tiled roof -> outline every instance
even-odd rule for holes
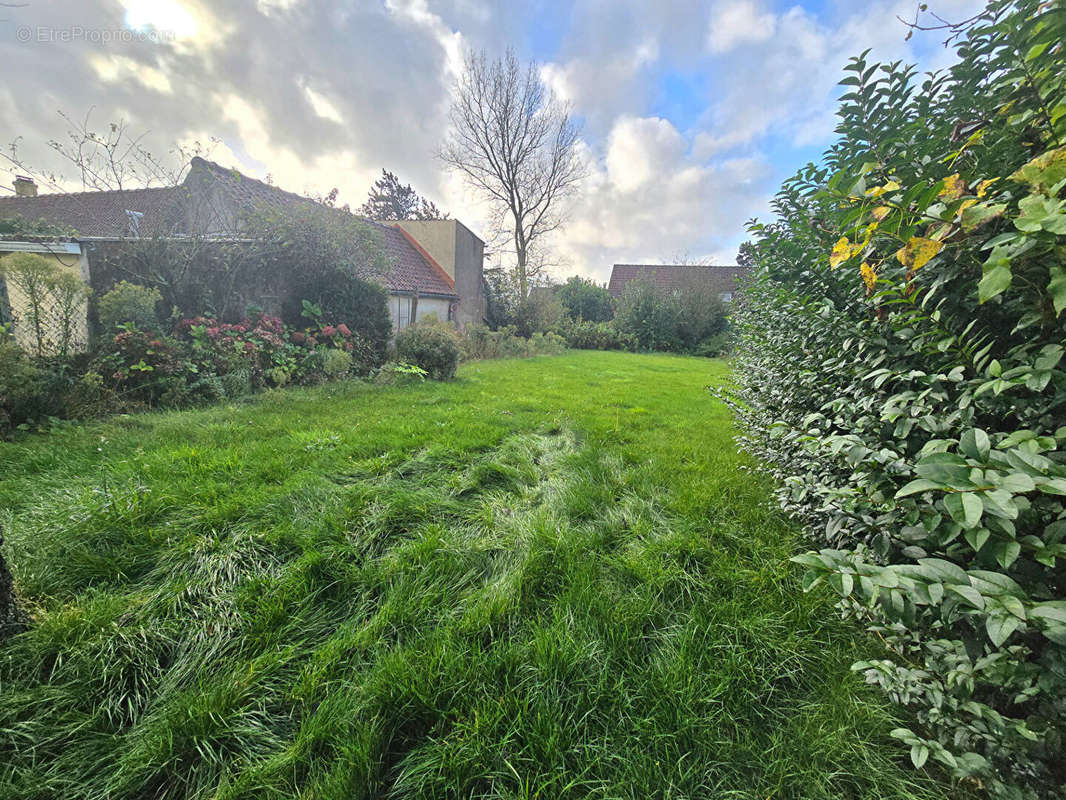
[[[402,230],[365,219],[381,236],[390,270],[383,283],[392,291],[456,296],[453,284],[431,258],[410,242]],[[192,187],[214,185],[220,187],[242,208],[267,207],[281,210],[309,202],[308,198],[288,192],[201,158],[194,158],[185,184]],[[348,212],[337,210],[338,214]]]
[[[382,232],[387,259],[392,269],[385,280],[389,288],[396,291],[456,296],[454,284],[443,270],[428,255],[423,253],[406,232],[399,228],[367,221]]]
[[[748,274],[751,268],[739,266],[709,266],[636,264],[614,264],[608,288],[609,292],[616,298],[621,296],[626,285],[631,281],[638,278],[648,279],[657,287],[664,290],[681,290],[693,286],[708,287],[719,294],[736,292],[738,279]]]
[[[180,186],[129,190],[83,192],[63,194],[44,194],[34,197],[0,197],[0,218],[18,216],[28,221],[43,220],[74,229],[78,237],[121,238],[131,236],[130,211],[143,213],[138,222],[140,236],[186,234],[188,214],[193,198],[209,198],[195,210],[205,233],[220,233],[226,230],[225,221],[216,216],[207,219],[203,211],[216,212],[211,191],[217,190],[231,201],[234,210],[248,210],[265,207],[283,210],[314,201],[246,176],[236,171],[198,157],[192,159],[186,179]],[[399,229],[365,220],[381,234],[390,271],[382,280],[390,290],[456,297],[454,285],[440,267]],[[338,209],[335,214],[349,213]]]
[[[129,212],[143,213],[139,223],[141,236],[173,232],[180,224],[187,192],[184,186],[126,190],[44,194],[34,197],[0,197],[0,218],[20,217],[28,222],[46,221],[74,229],[81,237],[125,237],[131,235],[131,222]]]
[[[267,208],[282,210],[303,204],[315,202],[306,197],[289,192],[259,180],[244,175],[235,169],[226,167],[199,157],[194,157],[190,163],[190,167],[183,184],[194,194],[205,195],[207,190],[218,188],[232,200],[236,207],[244,209]]]

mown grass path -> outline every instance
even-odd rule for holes
[[[0,797],[11,798],[565,798],[885,798],[938,796],[938,788],[899,764],[886,705],[848,672],[861,640],[821,599],[803,595],[788,559],[797,546],[794,532],[769,505],[767,487],[735,452],[728,412],[704,388],[729,378],[723,363],[677,357],[579,352],[559,357],[466,364],[455,383],[386,388],[356,384],[273,392],[248,403],[191,412],[139,415],[0,445],[0,516],[17,581],[37,620],[34,628],[0,648]]]

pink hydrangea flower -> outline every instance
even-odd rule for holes
[[[322,328],[322,334],[327,337],[331,337],[335,335],[337,331],[335,327],[331,325],[327,325]]]
[[[342,336],[347,337],[351,337],[351,332],[349,328],[343,322],[337,326],[337,330]]]

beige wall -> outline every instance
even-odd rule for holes
[[[16,250],[8,250],[3,246],[14,248],[28,243],[0,242],[0,259],[18,252],[26,252],[52,260],[61,269],[72,272],[88,284],[89,269],[87,256],[79,246],[61,244],[42,246],[36,250],[20,247]],[[7,281],[4,287],[7,304],[6,312],[10,314],[16,343],[28,352],[37,355],[37,334],[29,315],[30,301],[15,283]],[[87,300],[81,302],[74,315],[69,346],[70,352],[83,352],[89,347],[88,304]],[[42,314],[43,354],[53,354],[57,352],[62,330],[58,315]],[[62,252],[65,248],[76,252]]]
[[[468,229],[456,220],[405,220],[393,223],[405,231],[419,243],[452,279],[460,301],[455,313],[455,320],[460,326],[472,323],[482,323],[486,310],[483,281],[484,243]]]
[[[409,233],[419,244],[440,265],[450,278],[455,279],[456,250],[455,245],[458,224],[456,220],[403,220],[393,224]]]

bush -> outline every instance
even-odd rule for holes
[[[554,332],[549,331],[544,333],[536,332],[529,339],[529,355],[561,355],[567,348],[567,346],[565,338]]]
[[[614,322],[615,328],[636,343],[636,349],[704,354],[706,349],[704,343],[726,331],[728,324],[726,308],[714,290],[696,283],[681,290],[663,291],[648,279],[638,279],[628,283],[619,302]]]
[[[675,296],[659,291],[650,280],[638,279],[628,283],[620,299],[614,322],[616,328],[624,334],[631,336],[640,350],[661,351],[678,351],[682,349],[682,341],[679,331],[681,320],[680,307]]]
[[[323,374],[330,379],[335,379],[347,375],[350,371],[353,364],[353,360],[351,355],[343,350],[334,348],[328,348],[321,351],[321,356],[322,360],[321,367]]]
[[[623,350],[634,351],[638,349],[638,342],[632,334],[622,333],[613,322],[576,322],[561,327],[559,332],[565,339],[568,347],[576,349],[601,350]]]
[[[380,385],[405,385],[424,381],[428,373],[420,367],[406,362],[391,361],[383,365],[372,373],[373,382]]]
[[[101,375],[104,385],[118,396],[126,407],[141,405],[152,407],[165,395],[171,398],[182,395],[189,382],[198,379],[199,371],[188,348],[174,338],[139,330],[130,324],[109,339],[91,366],[91,370]]]
[[[696,355],[706,355],[706,346],[708,342],[724,335],[728,326],[726,308],[715,289],[697,284],[688,287],[675,296],[678,308],[678,322],[677,335],[683,351]],[[718,338],[718,342],[725,341]]]
[[[250,370],[244,369],[236,369],[218,376],[221,383],[223,395],[226,399],[235,399],[246,396],[253,391],[253,387]]]
[[[157,313],[157,306],[162,298],[159,290],[121,281],[99,299],[97,307],[97,314],[102,331],[107,336],[113,335],[117,328],[124,323],[131,323],[139,329],[147,331],[156,331],[160,328]]]
[[[913,81],[913,68],[851,60],[837,143],[820,165],[809,165],[785,183],[775,202],[776,221],[753,226],[755,277],[734,315],[739,334],[737,370],[742,387],[736,409],[746,432],[744,441],[780,481],[779,498],[820,549],[795,558],[806,567],[805,588],[828,587],[845,610],[877,634],[878,655],[853,667],[911,710],[913,723],[894,732],[918,767],[931,758],[957,778],[1002,797],[1061,797],[1066,709],[1066,377],[1063,312],[1066,308],[1066,123],[1064,90],[1066,25],[1061,8],[1035,2],[992,3],[959,39],[960,61],[947,74]]]
[[[566,317],[566,312],[558,296],[549,287],[539,287],[534,289],[532,294],[517,303],[513,313],[513,324],[518,335],[527,338],[538,332],[544,332],[558,328]]]
[[[563,353],[567,346],[565,338],[553,332],[535,333],[529,338],[518,336],[514,327],[509,325],[494,332],[483,325],[468,325],[458,334],[462,361],[515,357],[529,357],[537,355],[553,355]]]
[[[459,362],[460,350],[455,332],[444,324],[423,322],[411,326],[399,332],[396,337],[395,348],[398,360],[417,366],[426,371],[429,377],[436,380],[448,380],[454,377]]]
[[[315,382],[321,371],[321,359],[316,356],[315,349],[320,341],[314,336],[291,331],[285,327],[280,318],[260,313],[231,324],[203,317],[182,320],[178,327],[179,337],[189,344],[197,373],[224,375],[235,370],[247,372],[254,387],[282,386],[294,381]]]
[[[381,285],[340,270],[334,270],[314,276],[310,276],[298,282],[291,299],[284,306],[282,316],[285,323],[295,328],[310,321],[323,327],[326,319],[334,326],[344,325],[361,342],[353,355],[356,361],[367,370],[384,362],[392,332],[392,323],[387,304],[389,294]]]
[[[610,321],[614,314],[613,300],[606,287],[575,275],[557,289],[558,296],[569,318],[576,322],[580,321],[593,323]]]
[[[86,302],[91,292],[87,284],[71,271],[58,265],[55,259],[28,253],[16,253],[0,259],[0,273],[10,296],[12,288],[17,291],[21,301],[11,303],[10,312],[19,344],[38,357],[57,355],[64,358],[88,345],[88,333],[86,329]]]
[[[733,347],[732,334],[728,331],[723,331],[700,341],[691,351],[692,355],[710,358],[719,358],[727,356],[731,354]]]
[[[0,436],[8,436],[16,426],[51,410],[42,407],[42,384],[40,371],[22,350],[0,329]]]

